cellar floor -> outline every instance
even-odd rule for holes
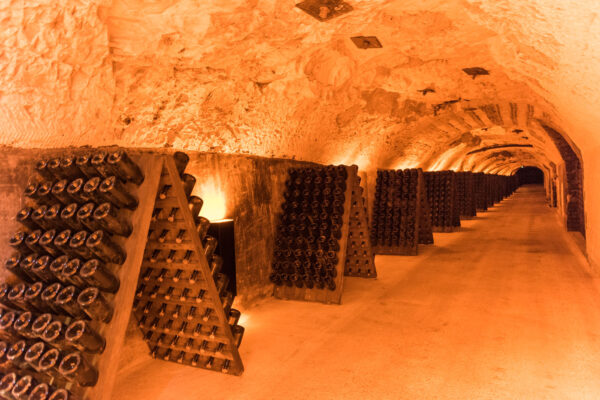
[[[129,353],[144,354],[126,359],[122,364],[113,398],[121,400],[270,399],[300,400],[331,399],[600,399],[600,291],[597,279],[591,278],[583,257],[569,234],[560,226],[554,211],[545,205],[543,188],[523,187],[513,196],[475,219],[464,222],[460,232],[435,234],[436,245],[426,247],[418,257],[378,256],[376,262],[379,275],[378,280],[346,279],[342,306],[269,300],[245,312],[246,333],[240,350],[246,370],[242,377],[232,377],[150,359],[140,338],[129,339]]]

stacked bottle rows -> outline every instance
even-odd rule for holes
[[[419,197],[420,201],[420,208],[419,231],[419,244],[433,244],[434,242],[432,226],[432,220],[431,207],[430,207],[426,192],[427,191],[424,183],[421,187],[421,192]]]
[[[142,172],[125,152],[119,150],[109,154],[102,152],[39,161],[36,165],[36,172],[25,192],[27,206],[19,211],[17,218],[23,228],[10,238],[10,244],[15,251],[6,262],[6,268],[18,278],[18,283],[0,285],[0,334],[0,366],[4,374],[0,380],[0,396],[10,399],[70,399],[72,393],[81,393],[85,387],[94,386],[99,378],[95,365],[96,355],[103,353],[106,341],[103,335],[103,326],[111,321],[114,307],[112,298],[119,288],[118,270],[127,257],[121,243],[132,233],[129,212],[137,207],[138,201],[133,192],[144,179]]]
[[[432,225],[436,228],[451,228],[460,226],[460,216],[456,201],[455,178],[453,171],[436,171],[434,172],[425,172],[424,176],[426,184],[428,201],[431,208],[432,218]]]
[[[488,207],[488,181],[485,173],[474,173],[474,180],[476,196],[476,206],[477,210],[486,211]]]
[[[323,289],[336,291],[337,266],[339,261],[340,242],[348,173],[344,166],[327,166],[322,167],[290,169],[286,185],[285,198],[275,244],[274,257],[270,279],[275,285],[311,289]]]
[[[134,312],[145,339],[148,343],[153,357],[182,364],[229,373],[233,358],[232,354],[240,344],[245,329],[238,324],[240,312],[232,308],[234,297],[229,288],[229,277],[220,271],[224,260],[215,253],[218,244],[216,238],[206,235],[211,222],[199,215],[203,202],[201,198],[191,195],[195,182],[194,176],[184,173],[189,157],[183,153],[175,153],[174,158],[182,185],[194,223],[191,227],[186,224],[183,214],[186,210],[180,210],[173,182],[168,173],[163,174],[155,203],[145,253],[134,302]],[[191,235],[197,235],[203,245],[203,249],[196,249]],[[199,257],[205,257],[210,270],[203,272]],[[216,288],[219,298],[210,298],[209,284]],[[228,321],[221,321],[217,314],[218,307],[222,309]],[[229,342],[225,329],[230,329],[235,343]],[[209,274],[212,282],[207,282],[204,277]]]
[[[418,242],[417,225],[419,177],[420,171],[416,169],[408,169],[406,170],[378,170],[377,174],[371,233],[371,242],[373,246],[404,247],[416,247]]]
[[[355,176],[356,181],[352,191],[351,208],[350,213],[348,239],[344,273],[349,276],[376,277],[376,272],[374,262],[374,258],[371,247],[366,218],[366,208],[363,195],[363,189],[360,185],[361,180],[359,176]]]
[[[456,180],[457,201],[460,217],[472,217],[476,216],[475,192],[474,177],[472,172],[455,172]]]

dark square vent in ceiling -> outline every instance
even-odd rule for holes
[[[296,4],[296,6],[315,18],[320,21],[326,21],[351,11],[354,9],[346,2],[339,0],[306,0]]]
[[[351,37],[351,39],[356,46],[361,49],[376,48],[382,48],[382,44],[381,43],[376,36],[354,36],[356,37]]]

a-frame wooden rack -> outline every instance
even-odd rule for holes
[[[172,157],[165,156],[156,161],[162,172],[158,189],[148,200],[154,202],[154,210],[144,254],[138,289],[135,295],[135,316],[154,357],[192,366],[235,375],[243,373],[243,366],[230,325],[229,310],[224,310],[223,301],[215,283],[194,218],[190,211],[180,174]],[[166,231],[166,236],[159,240],[159,234]]]
[[[360,177],[356,176],[354,182],[354,186],[352,190],[352,195],[349,224],[348,240],[344,274],[347,276],[369,278],[376,278],[377,274],[374,259],[374,255],[372,251],[368,227],[365,202],[363,195],[363,189],[360,185]],[[352,171],[357,171],[353,167]]]

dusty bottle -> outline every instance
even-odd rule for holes
[[[205,255],[207,259],[207,260],[211,260],[215,250],[218,244],[217,240],[214,237],[210,236],[206,236],[203,244]]]
[[[42,334],[40,338],[52,346],[63,349],[69,345],[65,340],[64,335],[66,328],[62,322],[58,320],[54,320],[50,322]]]
[[[28,400],[48,400],[50,395],[50,388],[48,384],[44,383],[40,383],[35,386],[34,386],[29,395]]]
[[[18,313],[14,311],[9,311],[4,313],[0,320],[0,330],[5,338],[11,338],[11,335],[17,335],[13,328],[14,321],[18,318]]]
[[[68,185],[66,189],[68,195],[76,202],[81,203],[85,203],[87,200],[83,192],[85,181],[83,178],[78,178],[71,181]]]
[[[78,209],[77,214],[77,219],[82,226],[86,229],[92,232],[98,229],[98,225],[94,219],[93,214],[96,204],[92,202],[88,202]]]
[[[44,289],[44,285],[40,282],[36,282],[28,287],[25,292],[24,297],[26,303],[28,304],[29,308],[39,312],[49,312],[53,310],[43,301],[42,302],[41,295]]]
[[[108,154],[102,151],[98,151],[93,155],[91,160],[91,164],[96,170],[103,178],[113,175],[113,170],[111,166],[107,163]]]
[[[61,251],[54,245],[54,241],[56,236],[57,231],[54,228],[45,232],[40,238],[38,244],[43,248],[44,252],[54,257],[60,256]]]
[[[14,372],[10,372],[3,376],[0,380],[0,395],[7,399],[14,399],[11,393],[17,382],[19,378]]]
[[[97,230],[90,235],[86,242],[86,246],[99,258],[103,261],[109,263],[114,263],[120,265],[126,260],[126,254],[122,247],[111,240],[108,234],[102,230]]]
[[[23,231],[18,231],[10,237],[9,241],[9,245],[15,249],[16,250],[23,254],[27,254],[32,250],[26,245],[25,241],[27,237],[27,232]]]
[[[192,175],[183,173],[182,177],[184,192],[186,194],[186,198],[190,196],[192,192],[196,182],[196,178]]]
[[[107,323],[112,319],[113,311],[112,307],[101,293],[98,288],[90,287],[81,292],[77,300],[79,305],[83,310],[91,319]]]
[[[196,230],[200,239],[203,240],[205,239],[207,233],[210,226],[210,222],[207,218],[201,217],[196,217],[195,220],[196,226]]]
[[[114,204],[120,208],[127,208],[134,211],[138,205],[138,201],[123,185],[115,176],[110,176],[104,179],[100,185],[99,191],[106,200]]]
[[[76,159],[76,165],[79,170],[88,178],[92,178],[98,174],[97,170],[91,165],[91,161],[92,155],[88,153],[79,155]]]
[[[24,357],[25,361],[34,369],[37,371],[39,368],[39,362],[43,353],[47,351],[49,347],[44,341],[39,341],[28,347]]]
[[[49,255],[45,255],[36,259],[34,264],[31,269],[31,271],[34,275],[38,277],[38,279],[44,282],[49,283],[56,281],[54,274],[50,270],[49,266],[53,260]]]
[[[85,318],[86,316],[82,309],[78,304],[77,300],[79,293],[78,289],[72,285],[64,288],[59,292],[56,298],[56,304],[67,314],[75,318]]]
[[[175,162],[176,168],[180,176],[182,176],[189,161],[189,156],[186,154],[182,152],[174,152],[173,157]]]
[[[90,201],[98,203],[104,201],[104,197],[100,191],[100,187],[102,180],[99,176],[95,176],[86,181],[83,188],[83,194],[80,196],[87,201]]]
[[[43,373],[45,373],[50,375],[54,375],[58,373],[58,367],[60,363],[61,359],[61,354],[59,350],[55,348],[50,348],[42,355],[39,361],[38,366],[38,370]]]
[[[33,333],[36,337],[41,338],[44,332],[48,326],[53,320],[53,316],[49,313],[45,313],[40,315],[33,321],[31,329]]]
[[[72,251],[73,251],[83,258],[87,260],[95,257],[94,253],[85,245],[90,235],[87,231],[83,230],[76,233],[70,240],[69,245]]]
[[[62,205],[58,204],[53,204],[55,205],[50,206],[44,216],[44,220],[45,224],[53,229],[60,231],[69,228],[65,223],[61,220],[60,215],[62,209]]]
[[[19,335],[25,338],[32,339],[36,338],[36,336],[31,330],[34,319],[37,317],[29,311],[27,311],[22,313],[17,317],[13,323],[13,330]]]
[[[9,362],[14,366],[21,369],[24,369],[28,366],[24,358],[25,353],[27,348],[27,342],[24,340],[19,340],[10,346],[7,351],[6,356]]]
[[[25,243],[30,250],[36,253],[42,254],[46,251],[40,246],[39,241],[43,233],[42,232],[41,230],[35,230],[27,235],[27,238],[25,239]]]
[[[63,208],[60,214],[60,218],[64,225],[69,227],[71,229],[76,232],[81,230],[84,228],[77,219],[77,211],[79,207],[77,203],[71,203]]]
[[[76,162],[76,157],[72,155],[68,155],[63,157],[60,161],[60,168],[62,176],[67,179],[71,180],[79,178],[82,174],[81,170],[77,167]]]
[[[53,180],[48,180],[50,181],[45,181],[40,184],[37,189],[36,194],[36,199],[39,205],[50,205],[54,204],[58,200],[51,195],[51,191],[53,186]]]
[[[39,226],[32,218],[33,209],[30,207],[27,207],[23,208],[17,213],[16,220],[26,228],[33,231],[34,230],[39,229]]]
[[[81,259],[77,258],[73,258],[68,261],[61,272],[61,281],[69,285],[73,285],[78,288],[83,289],[88,286],[86,281],[81,277],[79,273],[84,263]]]
[[[37,192],[39,185],[40,184],[34,181],[29,183],[28,184],[25,189],[24,194],[25,198],[29,199],[29,204],[38,203],[38,197]]]
[[[118,150],[111,153],[108,157],[107,161],[116,175],[125,182],[132,182],[139,186],[144,180],[144,175],[139,167],[128,155],[124,150]]]
[[[45,179],[50,180],[55,179],[54,175],[48,170],[48,161],[46,160],[41,159],[35,162],[35,170],[42,179]]]
[[[98,287],[100,290],[112,293],[116,293],[119,287],[119,281],[115,275],[108,269],[104,263],[97,259],[93,259],[86,262],[81,268],[79,272],[80,276],[87,285]]]
[[[97,354],[102,353],[105,347],[106,343],[104,338],[90,326],[88,322],[84,320],[78,320],[71,323],[68,327],[65,334],[66,340],[79,350]]]
[[[61,179],[54,184],[52,188],[51,193],[59,202],[65,205],[72,203],[74,199],[70,196],[67,190],[68,182],[66,179]]]
[[[188,201],[189,208],[191,213],[194,218],[196,218],[200,212],[203,205],[203,201],[200,197],[196,196],[191,196]]]
[[[93,217],[96,222],[98,227],[111,233],[126,237],[130,236],[133,229],[131,224],[128,220],[127,216],[121,215],[115,206],[112,203],[106,202],[101,204],[94,210]]]
[[[19,309],[27,311],[28,310],[26,302],[24,296],[27,286],[25,283],[17,283],[12,287],[8,293],[8,301]]]
[[[52,229],[52,227],[48,224],[44,218],[48,210],[48,206],[44,205],[43,205],[34,209],[30,217],[33,222],[40,227],[40,229],[46,230],[47,229]]]
[[[65,229],[56,235],[53,243],[55,248],[66,255],[73,256],[78,256],[78,253],[70,248],[69,243],[72,237],[72,229]],[[58,259],[64,260],[64,255],[58,257]]]
[[[55,179],[62,179],[63,177],[62,172],[60,168],[60,158],[51,158],[47,163],[47,170],[53,175]]]
[[[5,266],[8,271],[12,273],[16,276],[22,281],[26,282],[31,283],[35,281],[31,276],[21,269],[20,264],[22,257],[20,252],[14,252],[11,257],[6,260]]]
[[[60,314],[62,311],[55,302],[56,298],[58,294],[62,289],[62,285],[59,283],[55,283],[48,286],[42,291],[41,298],[53,311],[53,313]]]

